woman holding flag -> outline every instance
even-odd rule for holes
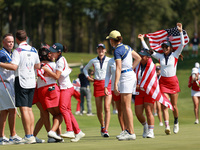
[[[154,117],[152,112],[155,99],[153,99],[151,93],[148,93],[148,89],[147,88],[143,88],[142,85],[146,77],[148,77],[149,78],[147,82],[151,82],[149,81],[153,79],[157,84],[157,78],[155,68],[155,66],[151,58],[151,57],[150,53],[148,49],[142,48],[139,54],[142,59],[140,63],[138,65],[135,70],[137,79],[136,93],[135,100],[135,112],[137,117],[140,122],[144,127],[143,136],[143,138],[154,138],[154,131],[153,133],[154,127]],[[147,123],[145,117],[143,114],[143,110],[145,109],[146,116],[147,118]],[[139,37],[138,38],[144,37],[141,34],[137,36]],[[147,73],[149,72],[150,74]]]
[[[171,34],[176,36],[176,38],[168,37],[168,40],[165,39],[165,40],[161,45],[161,49],[164,53],[155,53],[157,52],[151,50],[152,54],[153,57],[157,59],[160,63],[161,67],[161,77],[159,81],[160,88],[161,92],[165,94],[171,101],[174,111],[173,110],[174,120],[174,127],[173,131],[175,134],[179,132],[178,112],[177,102],[178,100],[178,92],[180,92],[179,82],[177,76],[176,77],[177,64],[179,56],[180,56],[185,44],[182,27],[182,23],[177,23],[177,28],[173,28],[172,30],[169,29],[165,31],[166,33],[166,31],[170,33],[168,36]],[[169,108],[162,106],[163,111],[163,115],[165,122],[165,132],[167,135],[171,134],[169,123],[169,116],[168,109]],[[177,48],[177,43],[175,43],[172,47],[172,42],[176,40],[180,38],[180,45],[179,43]],[[145,48],[149,48],[148,47],[143,39],[141,39],[142,43]],[[174,49],[176,45],[177,49]],[[171,38],[171,43],[169,40]],[[172,31],[174,32],[172,34],[171,30]],[[184,30],[184,34],[186,33]],[[153,46],[151,46],[154,50]],[[152,43],[152,41],[149,42]],[[148,38],[148,33],[147,36]]]

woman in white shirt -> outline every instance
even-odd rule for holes
[[[175,134],[179,132],[178,113],[177,100],[178,102],[178,94],[180,91],[179,83],[178,79],[176,75],[177,65],[178,59],[181,55],[181,53],[184,47],[184,39],[182,29],[182,25],[181,23],[177,23],[177,27],[180,33],[180,36],[181,42],[177,50],[175,52],[173,49],[172,45],[170,41],[166,41],[162,43],[161,47],[162,47],[164,53],[159,53],[153,52],[152,57],[153,57],[159,61],[161,66],[161,78],[159,79],[159,83],[161,92],[165,94],[171,101],[172,105],[174,109],[173,113],[174,117],[174,128],[173,130]],[[171,134],[169,123],[169,117],[168,108],[162,105],[163,115],[165,122],[165,132],[167,135]],[[145,48],[149,49],[144,40],[141,39],[144,49]]]
[[[90,82],[94,82],[93,87],[94,85],[94,93],[98,119],[101,125],[101,135],[104,137],[109,137],[108,130],[110,119],[110,111],[111,97],[112,99],[111,92],[111,81],[109,82],[108,87],[108,95],[105,95],[104,90],[105,77],[106,75],[107,64],[110,59],[109,57],[105,56],[106,51],[105,46],[104,44],[98,44],[97,49],[98,56],[95,58],[89,61],[89,63],[84,67],[83,71],[86,77]],[[95,77],[93,78],[90,77],[88,73],[88,71],[92,66],[94,67],[94,71]],[[103,109],[102,105],[104,99],[104,105],[105,119],[104,121],[103,113]]]

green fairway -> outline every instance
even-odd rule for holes
[[[86,135],[86,136],[76,143],[71,143],[69,139],[65,139],[65,143],[57,143],[49,144],[45,142],[44,144],[22,145],[12,145],[0,146],[0,150],[45,150],[60,150],[64,149],[73,150],[103,150],[107,149],[112,150],[141,150],[139,149],[151,150],[160,149],[165,150],[172,149],[176,150],[195,149],[193,150],[200,149],[200,125],[194,124],[195,119],[193,111],[193,104],[192,99],[190,95],[190,89],[187,87],[189,75],[194,64],[199,58],[192,59],[185,59],[183,62],[179,59],[177,73],[181,90],[178,101],[179,115],[180,130],[178,134],[173,134],[173,115],[171,110],[169,110],[170,114],[170,119],[171,135],[166,135],[164,131],[165,127],[160,127],[159,122],[157,117],[155,117],[155,129],[154,131],[155,135],[155,139],[146,139],[142,138],[143,127],[138,121],[135,115],[134,110],[134,104],[132,104],[132,108],[134,116],[134,125],[135,131],[137,138],[135,141],[118,141],[116,137],[121,131],[118,121],[117,116],[118,115],[112,114],[112,105],[111,108],[111,119],[109,129],[110,138],[104,138],[100,136],[100,125],[97,119],[96,114],[96,110],[95,106],[94,97],[92,97],[92,112],[96,115],[89,117],[85,115],[81,116],[75,116],[78,122],[81,129]],[[87,63],[90,59],[95,57],[96,55],[83,54],[71,53],[67,53],[66,56],[68,63],[79,62],[83,59],[83,64]],[[21,121],[18,117],[16,120],[17,121],[16,126],[17,134],[23,137],[24,135],[23,127]],[[79,67],[75,67],[77,68],[72,68],[73,70],[70,76],[71,80],[76,79],[80,71]],[[47,142],[47,134],[43,126],[43,128],[38,135],[38,138],[45,139]],[[35,117],[35,124],[39,116],[39,112],[35,105],[33,106],[33,110]],[[74,114],[77,101],[72,97],[72,111]],[[8,124],[6,125],[6,129],[5,133],[8,138],[9,136]],[[62,132],[65,132],[65,125],[66,124],[62,123]],[[85,102],[85,108],[87,111],[86,100]],[[93,87],[91,83],[91,87],[93,91]]]

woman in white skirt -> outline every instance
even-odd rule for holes
[[[194,111],[195,117],[196,121],[195,119],[195,124],[199,124],[199,108],[200,92],[199,82],[200,76],[197,68],[193,68],[192,71],[191,76],[189,78],[188,87],[191,88],[191,94],[194,106]]]
[[[120,137],[118,137],[118,140],[135,140],[136,136],[134,132],[133,121],[133,115],[131,107],[132,93],[135,91],[136,87],[136,75],[133,70],[139,63],[141,59],[141,57],[129,46],[122,43],[123,38],[122,37],[120,32],[115,30],[113,30],[106,38],[107,40],[108,38],[111,45],[111,46],[115,48],[114,53],[114,57],[116,64],[116,69],[114,87],[114,94],[117,95],[121,94],[121,105],[122,111],[124,115],[124,120],[126,129]],[[118,89],[118,84],[119,80],[120,82],[119,88]],[[134,61],[133,63],[133,59],[134,57]]]

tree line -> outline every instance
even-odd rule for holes
[[[199,27],[200,9],[200,0],[0,0],[0,39],[4,34],[9,32],[15,34],[18,29],[25,29],[29,37],[30,44],[37,48],[39,48],[42,42],[51,45],[56,42],[59,42],[67,46],[70,52],[79,52],[92,53],[96,52],[96,46],[99,42],[103,42],[110,51],[111,54],[111,48],[105,38],[109,33],[111,31],[115,29],[120,31],[123,37],[123,42],[129,45],[135,49],[139,48],[141,46],[136,36],[140,33],[146,33],[153,32],[158,30],[170,28],[175,26],[177,22],[181,22],[191,39],[196,32],[200,35]]]

